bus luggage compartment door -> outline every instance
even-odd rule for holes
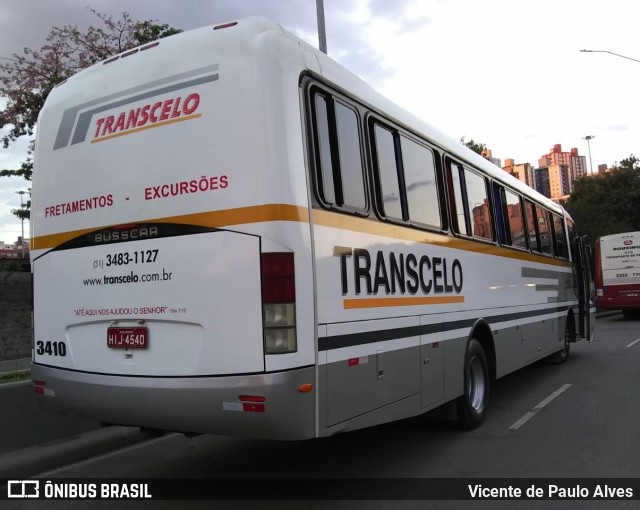
[[[226,230],[53,250],[34,260],[35,363],[96,373],[141,376],[193,376],[259,372],[264,370],[260,262],[260,238]]]

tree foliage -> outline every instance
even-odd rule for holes
[[[487,149],[486,144],[478,142],[472,139],[466,143],[465,138],[463,135],[460,140],[461,143],[473,151],[480,155],[482,155],[483,151]]]
[[[631,154],[630,157],[624,160],[612,171],[602,175],[586,176],[576,182],[574,189],[569,198],[564,204],[576,223],[580,234],[588,236],[588,242],[593,245],[597,238],[606,235],[624,232],[640,230],[640,168],[640,160]]]
[[[109,57],[142,44],[181,32],[165,24],[159,24],[154,20],[134,21],[126,11],[117,19],[90,9],[102,23],[97,27],[91,26],[83,32],[76,26],[53,27],[46,38],[46,43],[38,50],[25,48],[22,55],[14,54],[11,58],[3,57],[0,61],[0,96],[8,99],[6,106],[0,112],[0,128],[9,128],[2,138],[4,149],[20,137],[33,135],[38,116],[50,91],[57,85],[79,71]],[[30,182],[33,169],[33,140],[29,147],[27,158],[18,169],[0,170],[0,176],[19,176]],[[16,216],[27,219],[29,215],[29,207],[12,211]]]

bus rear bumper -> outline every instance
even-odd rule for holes
[[[273,373],[208,377],[137,377],[86,373],[32,364],[33,389],[45,409],[69,416],[76,416],[113,424],[188,433],[207,433],[279,440],[301,440],[315,437],[315,389],[305,393],[299,391],[300,386],[311,384],[315,388],[315,367],[308,367]]]

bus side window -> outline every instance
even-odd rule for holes
[[[358,116],[354,110],[336,101],[336,122],[342,185],[343,205],[349,206],[359,209],[366,209],[366,203],[364,186],[361,141]]]
[[[447,169],[449,198],[449,207],[451,211],[451,228],[456,233],[469,236],[471,235],[466,208],[464,206],[463,194],[462,167],[454,161],[447,159],[446,165]]]
[[[320,95],[316,95],[315,100],[315,125],[317,153],[317,165],[319,168],[319,175],[317,176],[318,186],[318,190],[323,201],[327,204],[337,204],[336,200],[334,178],[334,165],[332,160],[331,143],[329,127],[328,108],[326,99]]]
[[[536,222],[535,209],[533,203],[525,199],[525,203],[526,223],[530,246],[532,251],[541,252],[541,247]]]
[[[400,220],[404,219],[401,189],[399,166],[399,148],[397,142],[397,138],[391,130],[379,124],[375,124],[374,131],[374,147],[377,175],[381,197],[381,212],[385,217]]]
[[[546,210],[539,206],[536,206],[536,217],[540,241],[541,252],[552,256],[553,252],[552,239],[549,223],[549,214]]]
[[[524,249],[527,249],[527,243],[524,225],[522,204],[519,196],[510,190],[504,189],[504,197],[508,220],[511,246]]]
[[[472,235],[475,237],[493,241],[493,235],[491,223],[490,202],[487,190],[486,179],[478,174],[465,168],[465,177],[467,200],[467,205],[469,209],[469,215],[471,222]]]
[[[364,211],[367,207],[364,179],[361,140],[358,115],[355,110],[331,96],[317,92],[314,99],[314,129],[316,149],[316,172],[317,190],[324,205],[356,211]]]
[[[505,224],[504,189],[496,183],[493,183],[493,202],[496,221],[496,228],[498,240],[501,245],[509,245],[510,242],[507,236],[508,232]]]
[[[400,136],[401,150],[409,220],[442,229],[442,223],[436,173],[434,151],[404,136]]]
[[[458,233],[472,237],[488,240],[493,240],[489,202],[489,197],[487,191],[486,179],[480,175],[465,168],[452,163],[450,173],[454,192],[458,221]]]
[[[567,242],[565,232],[564,223],[562,217],[552,213],[552,223],[554,243],[554,252],[555,256],[559,258],[568,259],[568,255]]]
[[[400,221],[416,223],[441,229],[443,223],[441,218],[434,153],[432,150],[400,133],[377,122],[373,122],[373,131],[372,144],[378,187],[379,204],[380,212],[384,217]]]

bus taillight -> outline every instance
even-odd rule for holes
[[[262,253],[261,258],[262,282],[262,293],[264,325],[265,354],[278,354],[289,353],[297,351],[295,308],[295,284],[294,261],[293,253]]]

